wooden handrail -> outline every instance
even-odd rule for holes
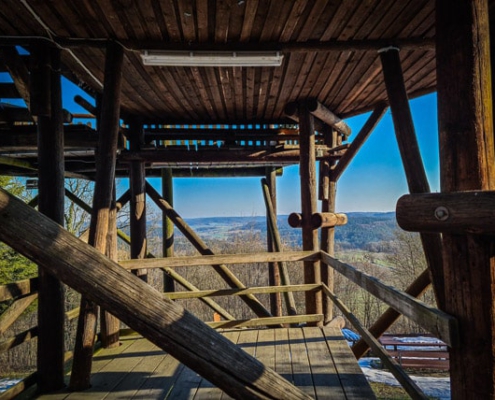
[[[404,292],[383,283],[376,278],[358,270],[350,265],[343,263],[324,252],[321,252],[322,261],[376,297],[426,329],[451,347],[457,345],[457,320],[453,317],[433,307],[431,307]]]
[[[323,321],[323,314],[312,314],[310,315],[282,316],[283,317],[267,317],[243,320],[226,321],[214,322],[206,322],[211,327],[217,329],[255,327],[271,325],[292,324],[302,323],[319,322]]]
[[[199,256],[176,257],[164,258],[157,258],[134,260],[130,260],[120,261],[119,264],[126,269],[148,268],[177,267],[185,267],[224,264],[247,264],[252,263],[281,262],[316,261],[320,259],[320,251],[296,251],[294,252],[269,252],[246,254],[223,254]]]
[[[321,284],[304,284],[302,285],[292,285],[269,287],[254,287],[242,289],[230,289],[208,290],[203,290],[192,292],[189,291],[185,292],[177,292],[165,293],[163,296],[173,300],[180,299],[186,299],[221,296],[238,296],[248,294],[266,294],[275,293],[298,292],[321,290]]]
[[[400,383],[412,399],[424,400],[428,399],[416,384],[405,372],[399,364],[392,358],[389,355],[374,336],[368,331],[342,302],[326,285],[322,284],[323,291],[341,311],[371,348],[389,370]]]
[[[0,342],[0,353],[4,352],[13,348],[34,338],[38,336],[38,327],[33,327],[14,336]]]

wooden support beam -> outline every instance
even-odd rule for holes
[[[303,224],[303,216],[301,213],[297,213],[293,212],[295,213],[291,213],[288,218],[288,224],[293,228],[302,228]]]
[[[338,162],[332,169],[331,174],[331,181],[337,181],[365,142],[378,124],[385,113],[388,107],[386,104],[379,104],[373,111],[373,112],[363,126],[358,134],[352,142],[350,146]]]
[[[317,212],[317,195],[315,145],[315,139],[314,118],[307,108],[305,104],[299,104],[298,112],[301,141],[300,142],[300,170],[302,219],[302,234],[303,250],[318,250],[318,232],[311,227],[311,215]],[[321,274],[319,261],[304,263],[304,283],[308,284],[315,283],[321,283]],[[322,314],[323,310],[321,293],[306,293],[306,314]]]
[[[331,173],[332,169],[335,165],[336,161],[319,161],[320,172],[319,197],[321,201],[321,207],[322,213],[334,213],[336,209],[336,195],[337,181],[331,179]],[[335,251],[335,227],[329,227],[320,231],[320,249],[333,256]],[[332,147],[338,146],[342,144],[342,135],[338,134],[334,129],[327,127],[323,133],[325,144]],[[334,271],[325,264],[321,264],[321,280],[330,290],[334,291]],[[324,322],[327,323],[333,319],[333,303],[329,300],[327,296],[323,296],[323,306]]]
[[[235,317],[213,300],[209,298],[204,298],[201,296],[196,296],[194,295],[201,292],[198,288],[175,271],[170,268],[165,267],[161,269],[167,274],[169,278],[178,283],[182,286],[188,290],[188,292],[179,292],[182,294],[187,294],[191,295],[191,298],[200,298],[201,301],[208,306],[214,311],[218,313],[222,317],[227,320],[235,320]],[[172,295],[180,293],[165,292],[164,297],[172,299]]]
[[[323,321],[323,315],[319,314],[311,314],[309,315],[302,315],[288,316],[274,317],[240,320],[231,321],[209,322],[207,325],[216,329],[248,328],[258,327],[262,326],[279,325],[283,324],[296,326],[303,323],[310,324],[321,324]],[[285,398],[285,396],[281,398]]]
[[[113,197],[113,189],[119,128],[119,115],[122,79],[123,51],[122,47],[116,43],[110,41],[106,52],[105,71],[105,86],[102,101],[101,123],[99,127],[99,141],[93,205],[93,211],[91,219],[89,241],[99,252],[105,253],[107,246],[106,240],[108,231],[110,211]],[[70,386],[72,390],[83,390],[90,386],[90,379],[93,348],[96,331],[96,325],[98,309],[95,303],[83,297],[81,301],[81,311],[79,316]]]
[[[392,115],[397,140],[410,193],[426,193],[430,190],[418,144],[408,100],[399,55],[398,48],[388,48],[380,52],[381,63]],[[444,279],[442,249],[442,241],[439,234],[431,233],[421,233],[421,239],[427,263],[432,275],[433,287],[438,306],[443,309],[445,302],[445,296],[443,284]]]
[[[5,69],[10,75],[14,83],[17,92],[25,102],[29,111],[31,109],[30,86],[30,77],[28,69],[25,62],[19,54],[15,47],[0,47],[0,59],[5,67]]]
[[[132,328],[234,398],[260,398],[310,399],[310,397],[258,361],[178,305],[167,299],[160,293],[104,256],[101,252],[77,239],[52,221],[33,210],[0,188],[0,239],[25,256],[41,264],[60,279],[83,295],[111,312]]]
[[[101,343],[103,348],[113,348],[119,346],[120,326],[120,321],[110,313],[103,309],[101,309],[100,316],[100,335]],[[115,181],[113,187],[112,201],[108,221],[107,245],[105,253],[110,260],[117,262],[118,260],[117,217],[118,209],[115,198],[116,194]]]
[[[440,232],[454,234],[464,234],[468,233],[490,235],[495,235],[495,191],[467,191],[461,192],[404,195],[398,201],[396,209],[397,221],[401,228],[408,231],[423,232]]]
[[[436,48],[441,192],[473,191],[495,190],[495,165],[491,81],[491,70],[489,46],[489,15],[488,2],[483,0],[436,0]],[[495,278],[494,237],[482,235],[444,233],[443,238],[443,250],[445,265],[445,285],[446,297],[445,310],[458,318],[460,330],[460,347],[450,351],[450,366],[452,399],[481,398],[495,398],[495,331],[494,326],[495,304]]]
[[[34,293],[38,290],[38,278],[32,278],[4,285],[0,285],[0,302],[11,300],[23,296]]]
[[[6,332],[9,327],[13,324],[26,309],[28,307],[38,298],[38,294],[34,293],[20,298],[16,300],[5,310],[3,312],[0,316],[0,335]]]
[[[162,212],[162,245],[163,257],[174,257],[174,224],[167,216],[165,212]],[[173,171],[169,168],[165,168],[161,170],[162,186],[162,196],[173,208]],[[170,279],[169,275],[165,273],[163,277],[164,292],[174,292],[175,288],[173,279]]]
[[[277,206],[276,177],[275,169],[271,168],[266,168],[266,176],[261,180],[262,190],[266,208],[267,239],[267,252],[280,251],[280,249],[275,250],[275,229],[278,234],[278,228],[276,218],[277,214],[276,210]],[[269,263],[268,267],[269,285],[272,286],[280,286],[281,283],[280,270],[278,263]],[[270,310],[273,316],[281,316],[283,313],[280,293],[270,293]]]
[[[40,114],[38,118],[38,190],[39,200],[38,205],[39,211],[47,216],[60,225],[64,225],[64,139],[62,115],[62,105],[61,78],[59,74],[60,64],[60,50],[43,46],[31,52],[32,57],[38,61],[41,67],[30,71],[34,81],[41,85],[37,88],[40,95],[32,99],[31,107],[39,109],[46,108],[47,114]],[[39,283],[38,314],[38,328],[39,332],[37,352],[38,387],[41,393],[57,390],[64,386],[64,297],[62,283],[46,269],[40,265],[38,269]],[[44,105],[38,103],[40,98],[46,99],[50,104]]]
[[[82,107],[91,114],[96,117],[98,117],[98,111],[96,107],[91,104],[85,99],[79,95],[74,96],[74,102],[81,106]]]
[[[282,252],[282,245],[276,217],[276,213],[273,207],[267,180],[262,178],[262,188],[267,211],[268,227],[268,231],[271,237],[274,252]],[[285,286],[291,285],[290,277],[285,262],[269,263],[269,269],[271,264],[278,269],[279,275],[279,280],[278,285],[272,285],[277,286],[281,284]],[[297,311],[294,298],[292,294],[288,292],[284,293],[287,311],[289,315],[296,315]],[[274,283],[278,283],[275,280],[274,278]],[[272,286],[271,281],[270,284]]]
[[[316,99],[309,99],[305,101],[308,111],[321,121],[330,126],[344,136],[344,139],[346,139],[351,135],[351,130],[349,126],[341,119],[337,116],[325,106]]]
[[[21,97],[16,87],[13,83],[0,83],[0,98],[13,99],[18,99]]]
[[[157,205],[171,220],[184,235],[202,255],[214,255],[213,251],[204,243],[201,239],[177,213],[159,194],[149,183],[146,183],[146,192]],[[224,265],[216,264],[212,266],[214,269],[227,284],[232,287],[245,288],[245,285]],[[260,317],[266,317],[271,316],[270,312],[265,308],[257,298],[251,295],[241,297],[246,304]]]
[[[130,210],[131,259],[141,259],[145,258],[147,251],[146,222],[146,175],[144,162],[140,161],[132,161],[129,166],[129,179],[131,195]],[[144,133],[142,124],[136,121],[132,121],[129,128],[130,149],[134,151],[139,151],[144,141]],[[132,271],[144,281],[147,282],[147,272],[145,268]]]
[[[215,163],[249,163],[255,166],[258,164],[265,165],[272,162],[276,165],[292,164],[297,162],[300,157],[300,149],[275,149],[271,148],[249,149],[226,149],[218,148],[204,149],[200,152],[180,149],[162,149],[135,151],[127,151],[120,154],[119,161],[124,162],[128,162],[136,160],[154,163],[154,166],[163,168],[168,166],[172,167],[178,165],[183,167],[192,163],[200,166],[203,162],[207,168]],[[319,160],[334,159],[339,159],[344,153],[345,148],[337,151],[321,146],[318,150],[318,155],[315,157]]]

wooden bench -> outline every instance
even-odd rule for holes
[[[405,368],[428,369],[432,369],[445,371],[449,371],[449,353],[445,344],[440,341],[435,342],[423,341],[408,341],[400,340],[408,337],[412,338],[412,335],[383,335],[379,340],[382,345],[388,352],[399,364]]]

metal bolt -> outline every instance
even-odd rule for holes
[[[437,207],[434,212],[435,218],[440,221],[444,221],[448,219],[449,217],[449,212],[447,208],[442,206],[438,207]]]

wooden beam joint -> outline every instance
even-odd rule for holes
[[[464,234],[469,233],[491,235],[495,235],[495,215],[493,211],[495,207],[495,191],[466,191],[460,192],[403,195],[398,201],[396,209],[397,222],[401,228],[408,231],[427,232],[445,232],[457,234]]]

